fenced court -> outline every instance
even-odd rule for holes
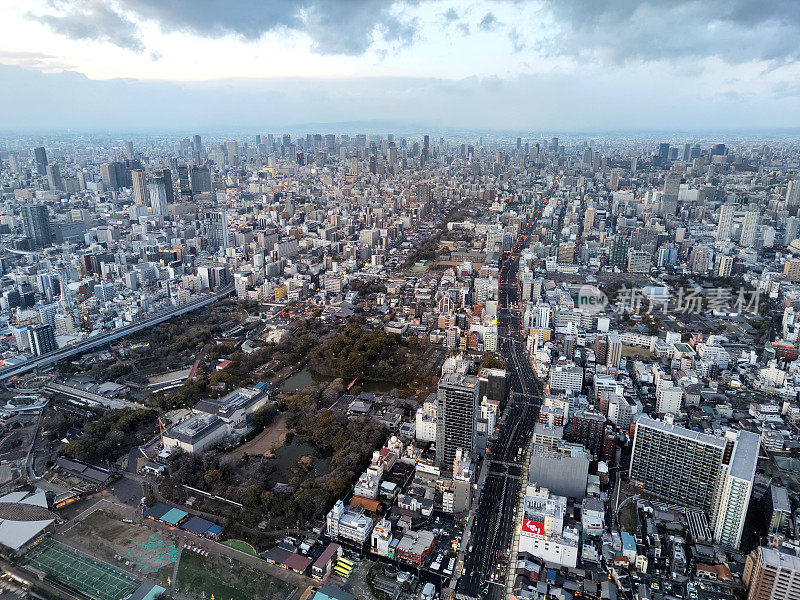
[[[92,559],[54,541],[47,540],[31,549],[22,559],[22,564],[30,566],[43,572],[50,577],[99,600],[119,600],[127,596],[135,590],[139,584],[137,580],[112,566]]]

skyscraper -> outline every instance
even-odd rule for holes
[[[37,172],[40,175],[46,175],[46,167],[48,163],[47,158],[46,151],[44,147],[36,147],[34,150]]]
[[[740,245],[744,247],[753,247],[756,239],[757,228],[759,217],[759,213],[755,211],[748,211],[743,219],[740,240]]]
[[[662,211],[669,216],[674,216],[677,211],[678,199],[681,181],[681,174],[671,172],[666,174],[663,191],[662,202]]]
[[[147,206],[149,202],[146,171],[139,169],[131,171],[134,200],[137,205]]]
[[[440,380],[437,393],[437,414],[436,459],[443,471],[451,471],[456,451],[459,447],[466,456],[475,450],[476,421],[479,403],[479,382],[477,377],[460,373],[445,373]]]
[[[174,195],[172,173],[169,168],[164,168],[153,171],[153,176],[163,178],[164,183],[165,187],[167,200],[168,204],[171,204],[175,202]]]
[[[238,166],[239,162],[238,151],[238,145],[236,140],[230,140],[226,142],[226,148],[228,165],[233,166]]]
[[[792,213],[796,213],[798,205],[800,207],[800,179],[794,179],[789,181],[785,198],[786,204],[786,208]]]
[[[736,205],[729,203],[727,204],[723,204],[720,208],[717,233],[717,240],[724,241],[732,238],[734,220],[734,216],[736,209]]]
[[[155,215],[164,217],[168,215],[168,202],[167,197],[166,184],[163,177],[157,177],[159,176],[151,178],[148,184],[148,192],[150,199],[150,203],[152,210],[152,214]]]
[[[46,168],[48,183],[51,190],[64,190],[63,182],[58,164],[48,164]]]
[[[26,235],[31,238],[33,245],[40,248],[46,247],[52,245],[53,238],[49,220],[47,207],[43,205],[27,205],[22,208],[23,225]]]

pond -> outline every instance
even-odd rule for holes
[[[314,383],[327,382],[333,381],[336,378],[322,375],[313,371],[306,366],[301,370],[296,372],[282,382],[278,389],[282,392],[290,393],[298,391]],[[397,387],[394,382],[373,380],[365,380],[359,379],[356,385],[362,391],[373,393],[381,393],[388,392]]]
[[[306,456],[312,456],[312,469],[306,473],[309,476],[317,477],[326,474],[328,470],[327,462],[314,456],[314,448],[308,444],[299,444],[293,441],[290,445],[281,447],[275,450],[274,456],[268,460],[276,469],[271,475],[268,482],[273,485],[280,482],[285,483],[298,474],[293,471],[301,457]]]

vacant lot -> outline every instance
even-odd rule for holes
[[[177,586],[182,593],[190,597],[201,599],[215,598],[237,600],[283,600],[292,594],[292,588],[283,582],[236,561],[210,555],[206,557],[190,551],[182,551],[178,570]]]
[[[102,510],[97,510],[78,523],[64,534],[65,539],[100,559],[148,577],[154,577],[164,584],[171,573],[178,556],[177,543],[173,540],[144,526],[123,522],[118,518]]]
[[[268,457],[272,457],[275,449],[283,446],[285,438],[289,431],[287,424],[289,413],[281,413],[276,418],[274,422],[255,438],[232,451],[228,456],[230,460],[237,460],[245,453],[252,455],[263,455]]]

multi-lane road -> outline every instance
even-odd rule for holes
[[[521,316],[517,307],[519,291],[517,277],[520,250],[541,210],[538,211],[522,230],[513,251],[506,258],[501,267],[498,318],[498,333],[501,339],[501,355],[506,362],[509,373],[509,397],[501,419],[497,436],[491,444],[482,467],[480,495],[466,550],[463,570],[456,587],[456,597],[464,600],[475,599],[500,600],[505,598],[506,576],[509,568],[515,568],[508,563],[520,491],[526,480],[527,469],[524,463],[525,452],[531,440],[541,404],[540,387],[526,353],[521,327]]]

